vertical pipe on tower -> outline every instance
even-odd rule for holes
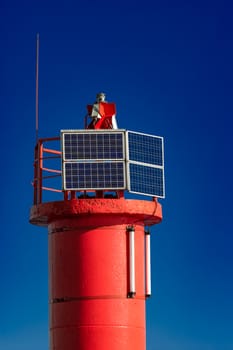
[[[129,291],[128,296],[130,297],[134,297],[136,293],[135,280],[135,228],[132,226],[128,226],[127,228],[129,243]]]
[[[145,259],[146,273],[145,271],[146,279],[145,283],[146,297],[152,296],[151,295],[151,256],[150,239],[150,233],[149,231],[145,231]]]

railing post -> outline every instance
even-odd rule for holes
[[[34,152],[34,178],[33,182],[34,192],[33,202],[35,206],[37,203],[38,198],[37,197],[38,192],[36,191],[38,191],[37,186],[38,188],[38,181],[37,177],[38,173],[38,144],[36,144]]]
[[[37,178],[37,204],[43,203],[42,202],[42,177],[43,159],[43,144],[41,140],[39,140],[38,143],[38,155],[37,160],[38,158]]]

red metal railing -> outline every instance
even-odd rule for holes
[[[100,198],[113,198],[111,197],[107,197],[106,190],[89,191],[87,190],[80,191],[70,190],[62,190],[62,180],[61,178],[62,174],[61,165],[62,161],[61,159],[62,151],[46,147],[45,146],[46,143],[55,142],[59,143],[59,149],[60,147],[60,137],[55,137],[53,138],[43,138],[39,139],[35,147],[34,160],[34,178],[33,182],[34,192],[34,197],[33,201],[34,205],[41,204],[44,200],[43,192],[45,191],[61,193],[63,200],[70,200],[76,198],[77,193],[82,193],[82,198],[92,198],[91,194],[95,193],[93,197]],[[57,180],[55,179],[60,177],[60,181],[55,181],[55,187],[51,186],[45,186],[47,181],[53,179]],[[117,190],[119,191],[114,191],[116,198],[120,198],[124,197],[124,190]],[[57,168],[51,168],[52,160],[60,160],[56,163]],[[49,167],[46,166],[47,161],[49,163]]]
[[[43,190],[62,193],[63,191],[57,188],[44,186],[45,179],[50,179],[58,177],[61,177],[61,169],[57,169],[49,168],[44,166],[45,160],[57,159],[61,159],[61,151],[45,147],[44,146],[45,143],[55,141],[60,141],[60,137],[55,137],[53,138],[47,138],[39,139],[35,147],[34,162],[34,179],[33,183],[34,189],[34,205],[42,203],[42,196]]]

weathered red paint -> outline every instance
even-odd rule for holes
[[[30,214],[30,223],[40,226],[47,226],[49,222],[57,219],[66,218],[78,218],[77,215],[84,216],[86,220],[97,220],[99,223],[99,216],[105,216],[105,220],[109,219],[109,223],[111,223],[112,217],[110,219],[109,214],[114,215],[115,221],[118,222],[122,222],[122,214],[125,214],[131,218],[130,222],[127,221],[124,223],[133,224],[139,221],[149,226],[160,223],[162,216],[162,206],[155,200],[151,201],[124,199],[123,197],[119,199],[77,199],[62,201],[49,202],[32,206]]]
[[[161,205],[156,201],[132,200],[122,199],[75,199],[67,201],[51,202],[33,206],[31,210],[30,223],[41,226],[48,226],[49,236],[50,303],[50,350],[120,350],[145,350],[145,242],[144,225],[151,225],[159,223],[162,218]],[[135,230],[135,246],[136,294],[134,298],[128,298],[129,286],[127,225],[133,225]]]

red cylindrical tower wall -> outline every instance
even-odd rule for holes
[[[50,304],[50,350],[120,350],[145,350],[145,241],[144,224],[149,225],[161,222],[161,206],[156,202],[130,200],[90,199],[48,203],[33,207],[31,213],[31,222],[40,225],[48,225],[49,231]],[[129,298],[129,235],[128,226],[135,228],[135,285],[136,293],[133,298]]]

